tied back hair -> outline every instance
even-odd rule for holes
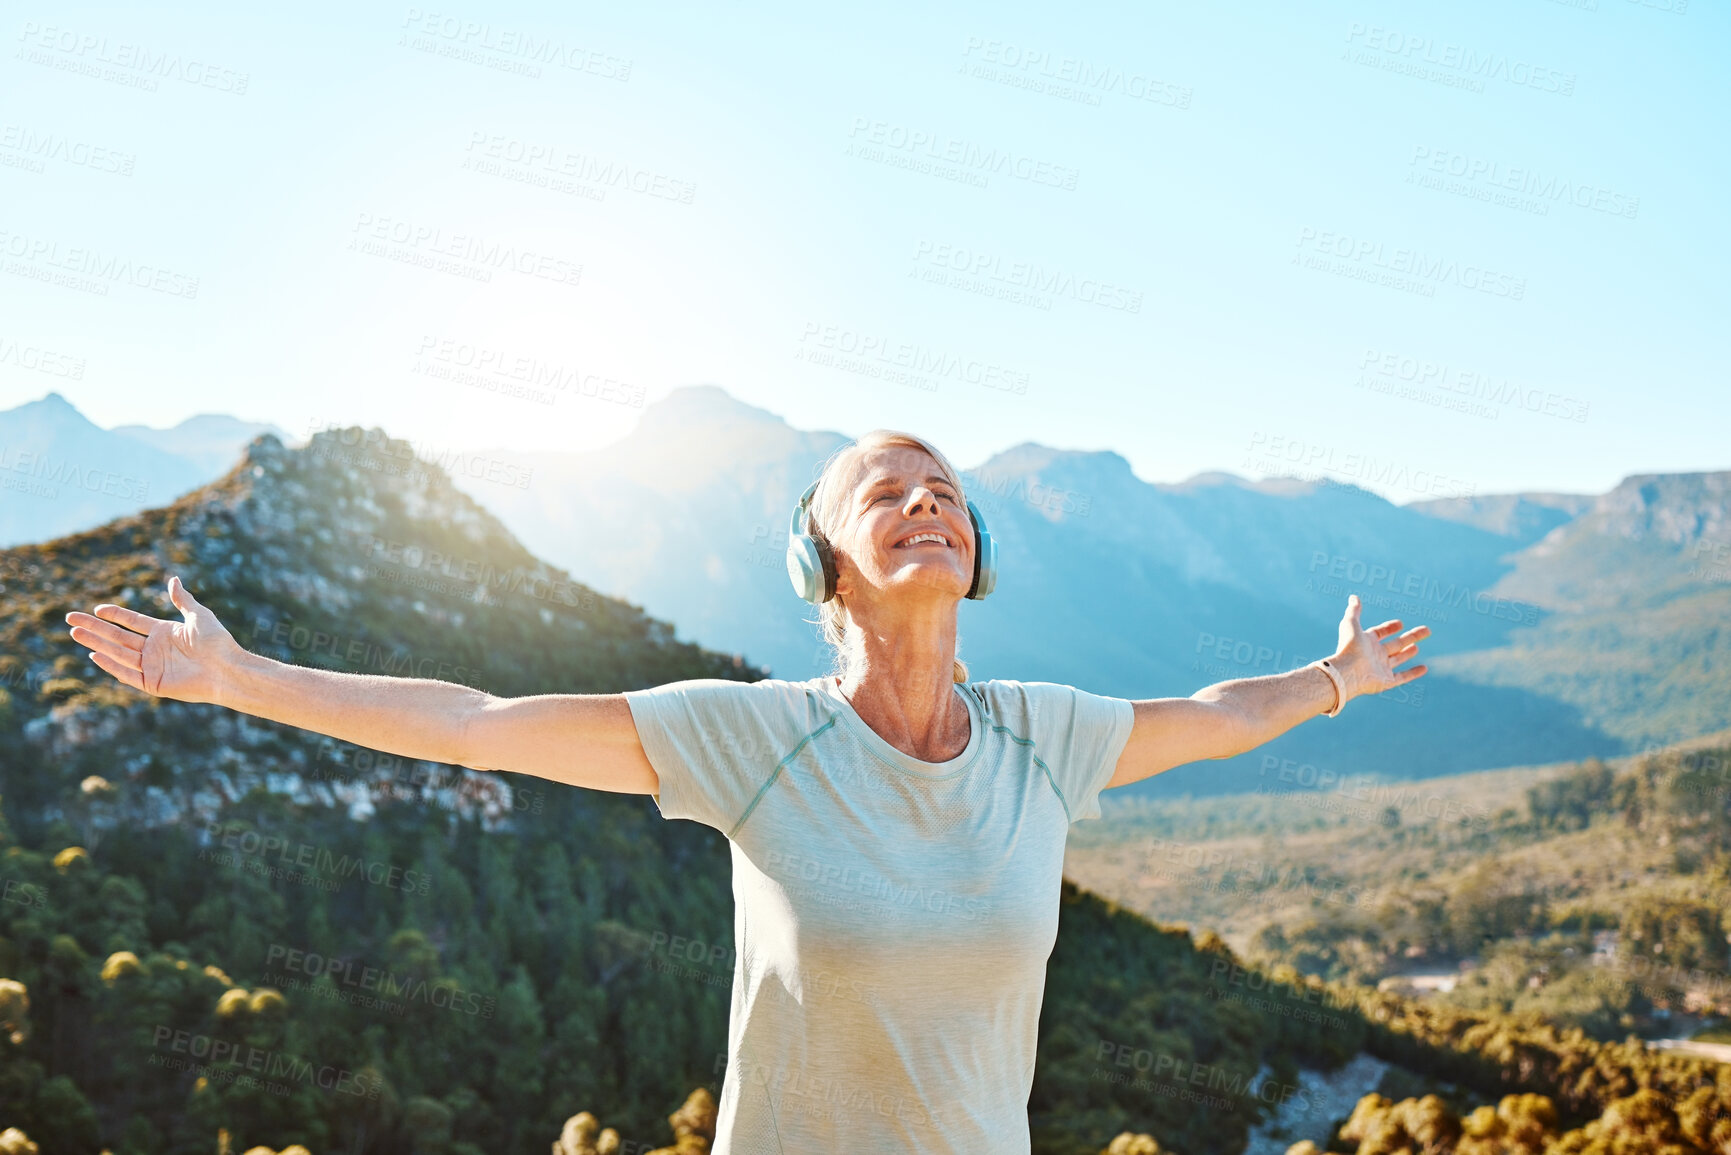
[[[833,542],[842,522],[848,515],[852,492],[840,492],[840,488],[866,454],[883,447],[897,447],[920,450],[930,455],[966,510],[966,496],[959,474],[946,457],[925,439],[900,431],[880,429],[871,431],[834,452],[822,466],[809,511],[809,524],[800,526],[809,533],[814,527],[826,540]],[[829,674],[845,679],[862,654],[863,640],[858,630],[852,628],[851,618],[839,594],[818,605],[820,632],[832,655]],[[958,655],[953,661],[952,682],[965,684],[969,678],[967,666]],[[958,653],[962,642],[958,630],[957,645]]]

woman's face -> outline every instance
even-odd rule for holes
[[[910,586],[941,590],[965,598],[972,581],[975,540],[971,521],[960,494],[949,484],[935,460],[923,450],[902,446],[885,446],[870,451],[859,463],[837,543],[838,593],[843,596],[859,588],[858,582],[884,590]],[[935,532],[945,540],[908,544],[911,539]]]

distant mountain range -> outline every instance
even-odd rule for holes
[[[1421,649],[1431,672],[1410,688],[1357,702],[1338,719],[1308,723],[1248,756],[1176,769],[1128,792],[1209,794],[1256,787],[1268,756],[1316,766],[1298,776],[1374,774],[1402,778],[1630,752],[1731,726],[1731,544],[1731,472],[1630,477],[1604,496],[1533,492],[1396,505],[1351,485],[1208,472],[1174,485],[1142,482],[1119,453],[1063,450],[1027,441],[964,471],[964,481],[1000,542],[1002,577],[991,598],[961,608],[962,653],[975,676],[1054,680],[1124,697],[1184,696],[1213,681],[1279,672],[1331,652],[1348,592],[1365,597],[1367,625],[1395,617],[1434,629]],[[783,558],[790,505],[845,434],[799,430],[711,385],[679,389],[649,408],[633,434],[598,452],[487,455],[533,473],[522,489],[459,476],[457,483],[493,510],[535,551],[597,588],[632,598],[703,644],[743,654],[782,677],[805,678],[825,670],[829,658],[785,576]]]
[[[104,429],[89,420],[61,394],[53,391],[41,399],[0,412],[0,547],[43,541],[96,526],[139,510],[166,505],[184,492],[221,476],[233,466],[252,437],[268,432],[285,441],[289,435],[274,425],[209,414],[192,417],[169,429],[159,429],[137,424]]]
[[[1266,758],[1294,761],[1285,784],[1365,774],[1404,778],[1626,753],[1731,726],[1731,525],[1731,472],[1633,476],[1604,495],[1528,493],[1394,505],[1353,485],[1208,472],[1174,485],[1143,482],[1117,452],[1063,450],[1026,441],[964,471],[964,481],[1000,543],[1001,579],[990,599],[962,604],[962,653],[975,677],[1055,680],[1122,697],[1183,696],[1217,680],[1277,673],[1331,652],[1348,593],[1364,596],[1367,625],[1392,617],[1433,627],[1421,655],[1431,672],[1411,687],[1355,702],[1339,719],[1311,721],[1249,755],[1179,768],[1122,793],[1210,794],[1251,789],[1267,781]],[[711,385],[678,389],[646,410],[638,427],[619,443],[587,453],[480,452],[526,483],[502,484],[480,471],[451,470],[457,485],[498,516],[525,548],[586,584],[675,624],[680,637],[798,680],[828,668],[809,607],[789,589],[783,561],[789,508],[823,459],[850,438],[836,431],[804,431]],[[153,430],[157,445],[133,444],[194,468],[193,452],[217,453],[222,438]],[[0,435],[17,444],[8,421],[31,406],[0,415]],[[449,563],[408,550],[428,571]]]
[[[118,1136],[205,1138],[225,1124],[237,1150],[264,1136],[320,1150],[439,1150],[454,1155],[537,1153],[579,1107],[600,1106],[625,1135],[652,1135],[692,1085],[717,1086],[727,1038],[730,956],[708,953],[733,930],[727,842],[695,822],[663,822],[649,799],[397,757],[210,705],[155,699],[126,688],[91,664],[63,627],[63,613],[107,600],[170,618],[162,583],[176,572],[247,648],[290,663],[348,671],[446,677],[511,697],[541,692],[606,693],[691,678],[759,679],[765,670],[674,638],[671,624],[590,589],[535,556],[436,465],[417,468],[411,446],[351,427],[292,449],[264,435],[221,477],[163,504],[91,530],[0,551],[0,837],[14,898],[0,905],[0,972],[9,982],[10,1042],[0,1049],[0,1112],[49,1151],[93,1150]],[[1242,1087],[1303,1086],[1362,1050],[1390,1053],[1381,1033],[1394,1000],[1367,1014],[1345,993],[1330,1003],[1327,1038],[1294,1011],[1319,997],[1296,982],[1257,984],[1282,1010],[1262,1017],[1222,997],[1221,975],[1240,962],[1217,936],[1158,925],[1064,883],[1028,1112],[1035,1153],[1093,1152],[1128,1128],[1156,1130],[1179,1151],[1239,1152],[1274,1104]],[[304,1084],[280,1100],[213,1075],[206,1081],[139,1077],[140,1023],[200,1038],[239,1028],[313,1068],[306,1056],[381,1088],[376,1113]],[[1120,1037],[1190,1055],[1190,1035],[1208,1041],[1210,1064],[1234,1074],[1233,1110],[1201,1110],[1130,1083],[1097,1080],[1101,1042]],[[223,1018],[239,990],[268,1012],[238,1027]],[[1402,1051],[1418,1072],[1448,1058],[1440,1046]],[[378,973],[379,1008],[356,998],[361,975]],[[298,967],[300,956],[342,961],[342,969]],[[444,1134],[428,1148],[427,1118]]]

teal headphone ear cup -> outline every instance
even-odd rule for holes
[[[971,498],[967,503],[969,514],[975,530],[976,542],[973,579],[967,598],[982,601],[995,587],[998,569],[997,543],[986,528],[983,517]]]
[[[806,490],[797,504],[790,520],[786,564],[790,580],[796,593],[801,599],[814,604],[825,603],[835,595],[837,572],[833,553],[821,533],[807,534],[800,524],[801,515],[806,512],[817,485],[814,481]]]
[[[826,542],[820,537],[802,534],[791,538],[786,555],[787,569],[795,591],[805,601],[816,604],[826,602],[834,596],[837,576],[833,555]]]

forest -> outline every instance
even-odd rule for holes
[[[619,690],[690,677],[762,677],[741,659],[675,641],[670,627],[547,569],[438,475],[409,480],[262,437],[229,476],[178,501],[81,535],[0,552],[0,1147],[49,1155],[456,1154],[706,1151],[724,1067],[733,921],[726,840],[697,824],[662,821],[648,798],[587,792],[528,777],[407,761],[212,707],[148,699],[91,667],[57,625],[66,611],[109,600],[161,615],[164,578],[177,572],[251,650],[339,670],[376,652],[460,665],[495,694]],[[1306,1098],[1305,1075],[1369,1054],[1389,1066],[1376,1091],[1328,1128],[1329,1151],[1727,1151],[1731,1146],[1731,1077],[1724,1066],[1647,1047],[1616,1017],[1571,1022],[1500,997],[1465,1006],[1374,988],[1363,960],[1523,939],[1531,951],[1602,928],[1609,913],[1562,897],[1474,903],[1402,920],[1301,924],[1236,951],[1219,932],[1158,920],[1068,880],[1043,1008],[1029,1122],[1042,1155],[1230,1152]],[[1622,1006],[1682,1008],[1703,975],[1723,975],[1724,751],[1654,756],[1624,774],[1589,765],[1536,790],[1524,812],[1446,834],[1451,845],[1488,838],[1472,851],[1617,830],[1664,847],[1667,883],[1615,925],[1665,965],[1620,978]],[[485,562],[479,586],[426,588],[378,577],[382,540]]]

